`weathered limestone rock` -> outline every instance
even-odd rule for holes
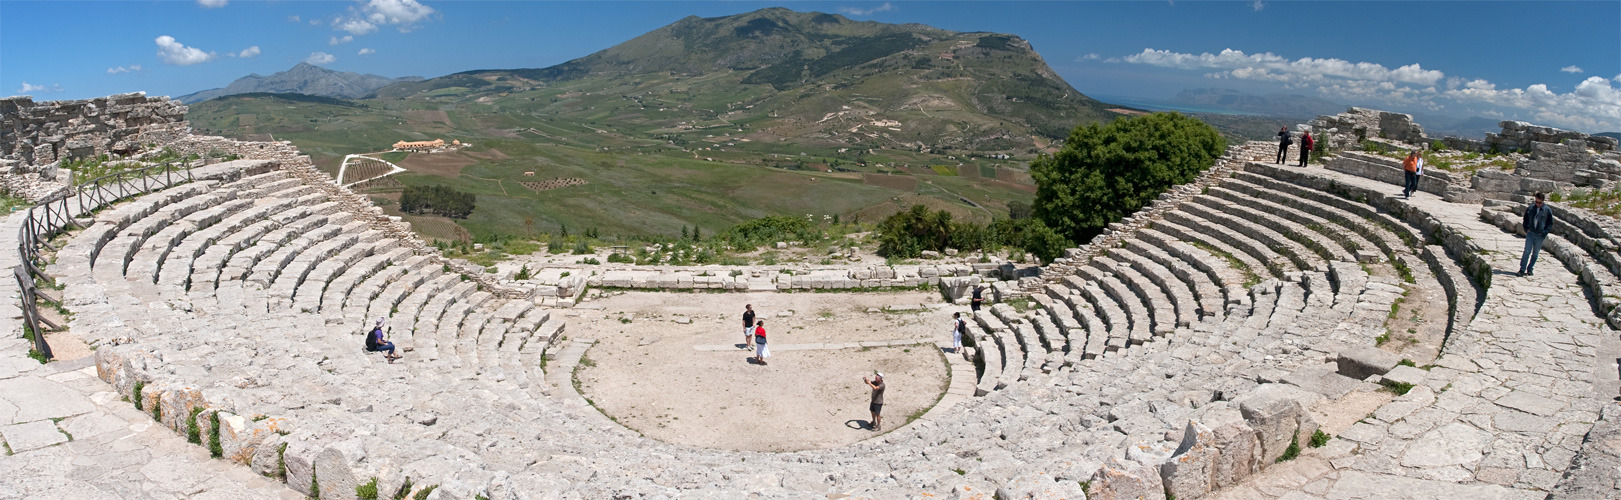
[[[1260,463],[1271,463],[1284,454],[1292,442],[1298,444],[1307,442],[1318,426],[1316,422],[1304,408],[1317,397],[1295,387],[1283,384],[1262,384],[1248,397],[1239,401],[1240,410],[1244,418],[1257,432],[1261,447]]]
[[[1160,465],[1160,473],[1167,493],[1178,499],[1194,499],[1203,497],[1211,491],[1214,481],[1216,465],[1221,451],[1213,447],[1215,435],[1213,430],[1195,421],[1190,421],[1184,430],[1182,441],[1172,456]]]
[[[1016,477],[1004,484],[995,491],[995,500],[1084,500],[1088,497],[1076,481],[1059,481],[1045,473],[1036,472]]]
[[[1228,407],[1212,407],[1204,413],[1202,420],[1211,430],[1210,447],[1220,452],[1212,465],[1211,490],[1238,484],[1259,470],[1260,464],[1261,448],[1258,434],[1246,421],[1239,410]]]
[[[1399,355],[1385,351],[1373,346],[1359,346],[1341,351],[1336,358],[1338,373],[1350,378],[1360,380],[1365,379],[1371,375],[1382,375],[1392,370],[1400,363],[1401,359]]]
[[[1139,462],[1123,460],[1115,460],[1101,469],[1093,476],[1086,498],[1093,500],[1115,500],[1138,499],[1165,500],[1165,489],[1157,467]]]

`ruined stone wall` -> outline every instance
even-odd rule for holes
[[[29,95],[0,99],[0,156],[13,168],[51,164],[67,157],[84,157],[113,153],[126,154],[136,152],[142,144],[170,142],[186,133],[185,106],[166,97],[146,97],[144,93],[138,92],[83,100],[35,102]]]
[[[244,159],[256,159],[310,162],[309,158],[301,154],[290,141],[242,141],[216,136],[186,135],[164,145],[183,155],[191,154],[202,156],[236,155]]]
[[[1559,144],[1568,141],[1583,141],[1596,150],[1602,152],[1616,150],[1617,140],[1609,137],[1593,136],[1584,133],[1531,124],[1519,121],[1506,120],[1499,123],[1501,133],[1487,133],[1483,145],[1487,151],[1494,150],[1504,152],[1519,150],[1534,150],[1537,143]]]
[[[1415,144],[1423,144],[1427,142],[1423,128],[1414,122],[1411,115],[1356,107],[1350,107],[1346,112],[1332,116],[1320,116],[1307,124],[1308,129],[1313,131],[1318,141],[1329,148],[1337,150],[1358,149],[1361,141],[1370,138],[1381,138]]]

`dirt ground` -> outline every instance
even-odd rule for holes
[[[440,153],[425,153],[411,154],[404,160],[397,163],[400,167],[419,173],[435,175],[453,179],[458,176],[462,168],[477,162],[476,160],[457,152],[442,152]]]
[[[886,377],[883,431],[895,429],[935,404],[949,385],[949,372],[943,353],[931,342],[947,338],[952,308],[921,308],[919,304],[940,302],[938,294],[923,292],[844,294],[788,293],[721,294],[629,292],[588,302],[603,308],[569,320],[569,337],[597,339],[574,376],[581,393],[617,422],[655,439],[700,447],[760,451],[782,451],[837,447],[878,435],[868,429],[870,391],[860,379],[881,370]],[[752,351],[742,350],[741,316],[744,304],[752,304],[765,325],[774,350],[765,367],[751,362]],[[928,342],[889,347],[789,350],[790,345],[927,338]],[[915,307],[913,312],[867,312],[869,308]],[[720,350],[699,350],[694,347],[727,346]]]

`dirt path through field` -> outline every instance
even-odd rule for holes
[[[866,429],[870,392],[860,380],[876,371],[884,372],[888,386],[883,412],[885,430],[894,429],[933,406],[947,388],[949,375],[944,356],[932,343],[947,333],[953,309],[917,307],[925,302],[940,307],[938,294],[923,292],[855,294],[777,293],[731,294],[673,293],[628,293],[592,302],[605,308],[570,321],[569,336],[599,341],[585,355],[575,379],[583,395],[621,424],[658,440],[704,447],[759,451],[783,451],[841,446],[877,435]],[[765,367],[751,362],[752,351],[742,350],[741,312],[750,302],[766,324],[770,345],[778,346]],[[890,347],[840,347],[862,341],[905,341]],[[907,312],[867,312],[894,306],[916,308]]]

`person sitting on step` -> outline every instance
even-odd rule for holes
[[[386,359],[391,364],[402,356],[395,353],[396,346],[393,343],[386,340],[384,329],[385,319],[379,316],[374,327],[367,335],[365,346],[366,350],[370,352],[386,352]]]

